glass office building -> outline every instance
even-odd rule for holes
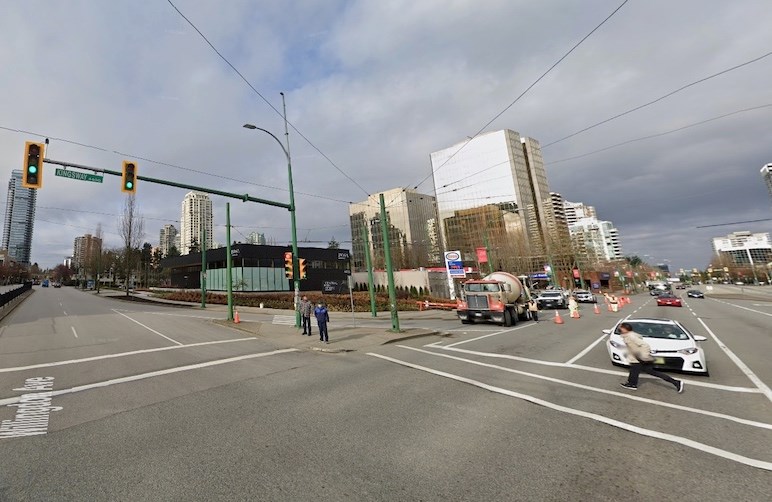
[[[516,131],[506,129],[483,134],[431,154],[431,159],[441,240],[444,250],[460,250],[465,261],[476,262],[476,248],[486,247],[492,268],[520,274],[543,270],[544,265],[558,261],[573,262],[565,217],[557,221],[539,144],[535,139],[523,137]]]
[[[37,193],[35,189],[26,188],[22,187],[22,170],[14,170],[9,181],[4,226],[2,246],[8,251],[9,258],[18,263],[25,265],[30,265],[31,250]]]

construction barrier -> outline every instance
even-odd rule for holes
[[[420,311],[434,309],[449,310],[453,310],[457,308],[457,303],[444,303],[438,302],[420,301],[416,301],[417,304]]]
[[[554,321],[555,324],[564,324],[564,321],[557,310],[555,310],[555,314]]]
[[[240,319],[238,311],[234,311],[234,321],[232,321],[236,324],[240,323]]]
[[[597,303],[594,306],[594,313],[596,314],[600,314],[600,311],[598,306]]]

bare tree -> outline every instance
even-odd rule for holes
[[[137,255],[133,250],[138,250],[142,242],[144,235],[144,220],[138,211],[135,196],[131,195],[125,199],[123,212],[119,220],[119,232],[123,240],[126,276],[125,283],[126,296],[129,296],[129,288],[131,271],[133,270]]]

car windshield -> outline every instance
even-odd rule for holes
[[[472,283],[466,285],[465,288],[467,292],[498,292],[500,289],[499,285],[495,283]]]
[[[690,338],[679,326],[672,324],[668,324],[645,322],[626,321],[632,325],[634,331],[645,338],[669,339],[674,340],[686,340]],[[615,333],[620,334],[618,327]]]

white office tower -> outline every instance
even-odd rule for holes
[[[181,208],[180,231],[180,253],[184,255],[194,252],[200,251],[205,228],[207,249],[211,249],[211,243],[213,240],[213,222],[212,203],[210,198],[204,193],[191,191],[187,194],[182,202]]]
[[[560,216],[556,218],[553,199],[550,193],[539,144],[535,139],[520,136],[518,132],[507,129],[486,133],[430,154],[439,221],[438,227],[444,250],[459,250],[467,261],[476,261],[476,249],[487,247],[490,261],[494,268],[515,273],[527,273],[541,269],[550,261],[560,268],[562,262],[567,267],[573,262],[565,224]]]

